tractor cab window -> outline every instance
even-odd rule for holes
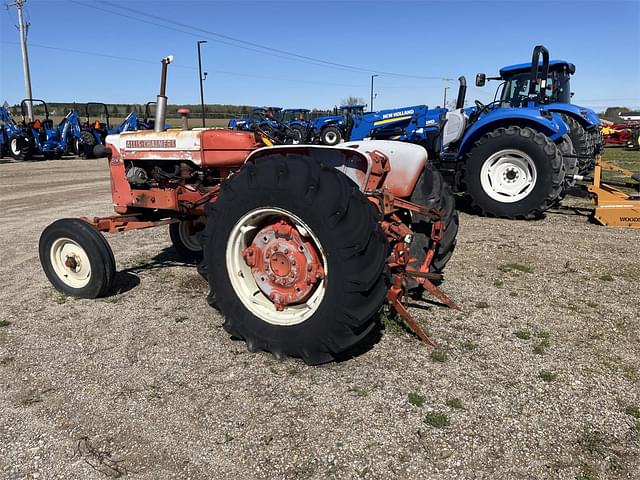
[[[517,107],[522,106],[524,101],[528,98],[530,82],[530,73],[527,72],[514,75],[505,81],[501,96],[502,103],[512,107]],[[555,102],[570,103],[570,90],[569,75],[564,72],[560,72],[556,71],[549,74],[545,88],[544,95],[549,103]],[[540,85],[536,84],[536,93],[540,94]]]

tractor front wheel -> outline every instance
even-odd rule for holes
[[[25,160],[31,157],[32,152],[28,140],[24,137],[19,136],[9,139],[9,152],[12,158],[19,161]]]
[[[551,207],[560,195],[565,175],[565,170],[561,154],[557,147],[547,136],[528,127],[511,126],[506,128],[501,127],[485,135],[475,143],[468,155],[464,175],[464,181],[467,193],[472,203],[483,215],[506,218],[532,219],[541,217],[544,211]]]
[[[92,225],[80,219],[60,219],[45,228],[40,238],[39,245],[39,255],[41,264],[47,277],[56,289],[67,295],[83,298],[95,298],[106,295],[110,290],[115,274],[115,261],[112,250],[103,235]]]
[[[245,340],[250,351],[270,351],[277,357],[291,356],[300,357],[308,364],[320,364],[342,357],[355,346],[369,339],[376,326],[374,316],[383,304],[387,290],[386,275],[387,241],[376,219],[376,208],[347,176],[335,169],[322,166],[312,158],[295,155],[274,155],[243,166],[240,172],[224,183],[219,199],[208,207],[205,252],[210,290],[209,299],[225,314],[224,328],[234,337]]]
[[[307,139],[307,132],[302,126],[298,125],[294,125],[289,128],[291,139],[293,144],[304,144]]]
[[[342,141],[342,133],[340,129],[334,126],[327,126],[322,130],[320,138],[322,144],[329,146],[334,146],[338,144]]]

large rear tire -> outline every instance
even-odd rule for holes
[[[553,205],[560,194],[565,175],[565,170],[560,152],[554,143],[543,134],[528,127],[511,126],[506,128],[501,127],[486,134],[476,142],[468,154],[463,178],[467,193],[472,203],[483,215],[513,219],[533,219],[541,217],[544,212]]]
[[[414,203],[433,209],[439,209],[442,214],[441,221],[445,229],[444,235],[437,248],[430,267],[430,272],[442,274],[455,249],[459,224],[458,212],[455,208],[455,200],[448,184],[443,180],[442,175],[429,163],[416,185],[410,199]],[[417,260],[411,265],[417,269],[421,264],[427,251],[432,245],[431,235],[433,224],[429,218],[419,214],[411,213],[411,227],[414,233],[410,251],[411,257]]]
[[[566,114],[560,114],[570,130],[568,134],[572,142],[576,155],[593,157],[595,152],[594,137],[587,132],[585,128],[574,118]],[[593,158],[578,158],[578,173],[581,175],[586,175],[594,168],[595,162]]]
[[[304,144],[307,140],[307,133],[305,129],[300,125],[292,125],[290,128],[290,135],[293,144]]]
[[[45,274],[54,287],[61,292],[67,295],[83,298],[95,298],[106,295],[110,291],[112,283],[115,277],[115,261],[112,250],[103,235],[92,225],[80,219],[67,218],[58,220],[46,227],[39,240],[39,258]]]
[[[94,135],[90,132],[85,130],[81,132],[80,149],[80,154],[88,159],[93,157],[93,149],[98,143]]]
[[[374,317],[384,302],[388,287],[385,274],[388,245],[377,221],[377,210],[348,177],[335,169],[321,166],[312,158],[298,155],[276,155],[248,164],[224,184],[219,199],[207,208],[205,263],[210,288],[210,303],[215,303],[225,316],[224,327],[232,336],[245,340],[250,351],[271,351],[276,356],[302,357],[309,364],[320,364],[342,357],[351,349],[368,338],[377,325]],[[281,304],[283,288],[294,295],[305,293],[298,290],[310,286],[305,296],[294,302]],[[258,249],[255,256],[248,253],[248,247],[263,248],[265,252],[271,252],[271,259],[250,267],[247,258],[270,259]],[[306,282],[290,285],[287,279],[309,271]],[[280,224],[292,227],[288,234],[272,234]],[[271,242],[284,242],[279,250],[271,250]],[[293,255],[312,255],[317,260],[312,264],[308,259]],[[296,248],[293,238],[302,238],[306,247],[300,244]],[[321,265],[323,273],[316,277],[317,265]],[[272,264],[276,256],[280,263]]]
[[[562,156],[565,169],[565,177],[563,181],[562,190],[558,200],[562,200],[566,196],[568,191],[574,186],[576,182],[573,176],[578,174],[579,170],[579,165],[578,160],[575,156],[575,150],[569,135],[564,135],[557,144],[557,146]]]

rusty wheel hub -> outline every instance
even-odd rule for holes
[[[317,285],[324,277],[324,272],[319,255],[313,243],[305,239],[296,227],[283,218],[281,218],[261,229],[256,235],[253,241],[242,253],[244,260],[251,269],[255,281],[258,287],[265,295],[269,297],[279,311],[283,310],[285,306],[303,302],[309,298]]]

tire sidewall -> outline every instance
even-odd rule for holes
[[[342,135],[340,131],[337,127],[333,126],[328,126],[323,129],[321,135],[321,140],[324,145],[330,146],[334,146],[340,143],[342,139]],[[328,132],[332,132],[336,135],[336,140],[332,142],[328,141],[326,138]]]

